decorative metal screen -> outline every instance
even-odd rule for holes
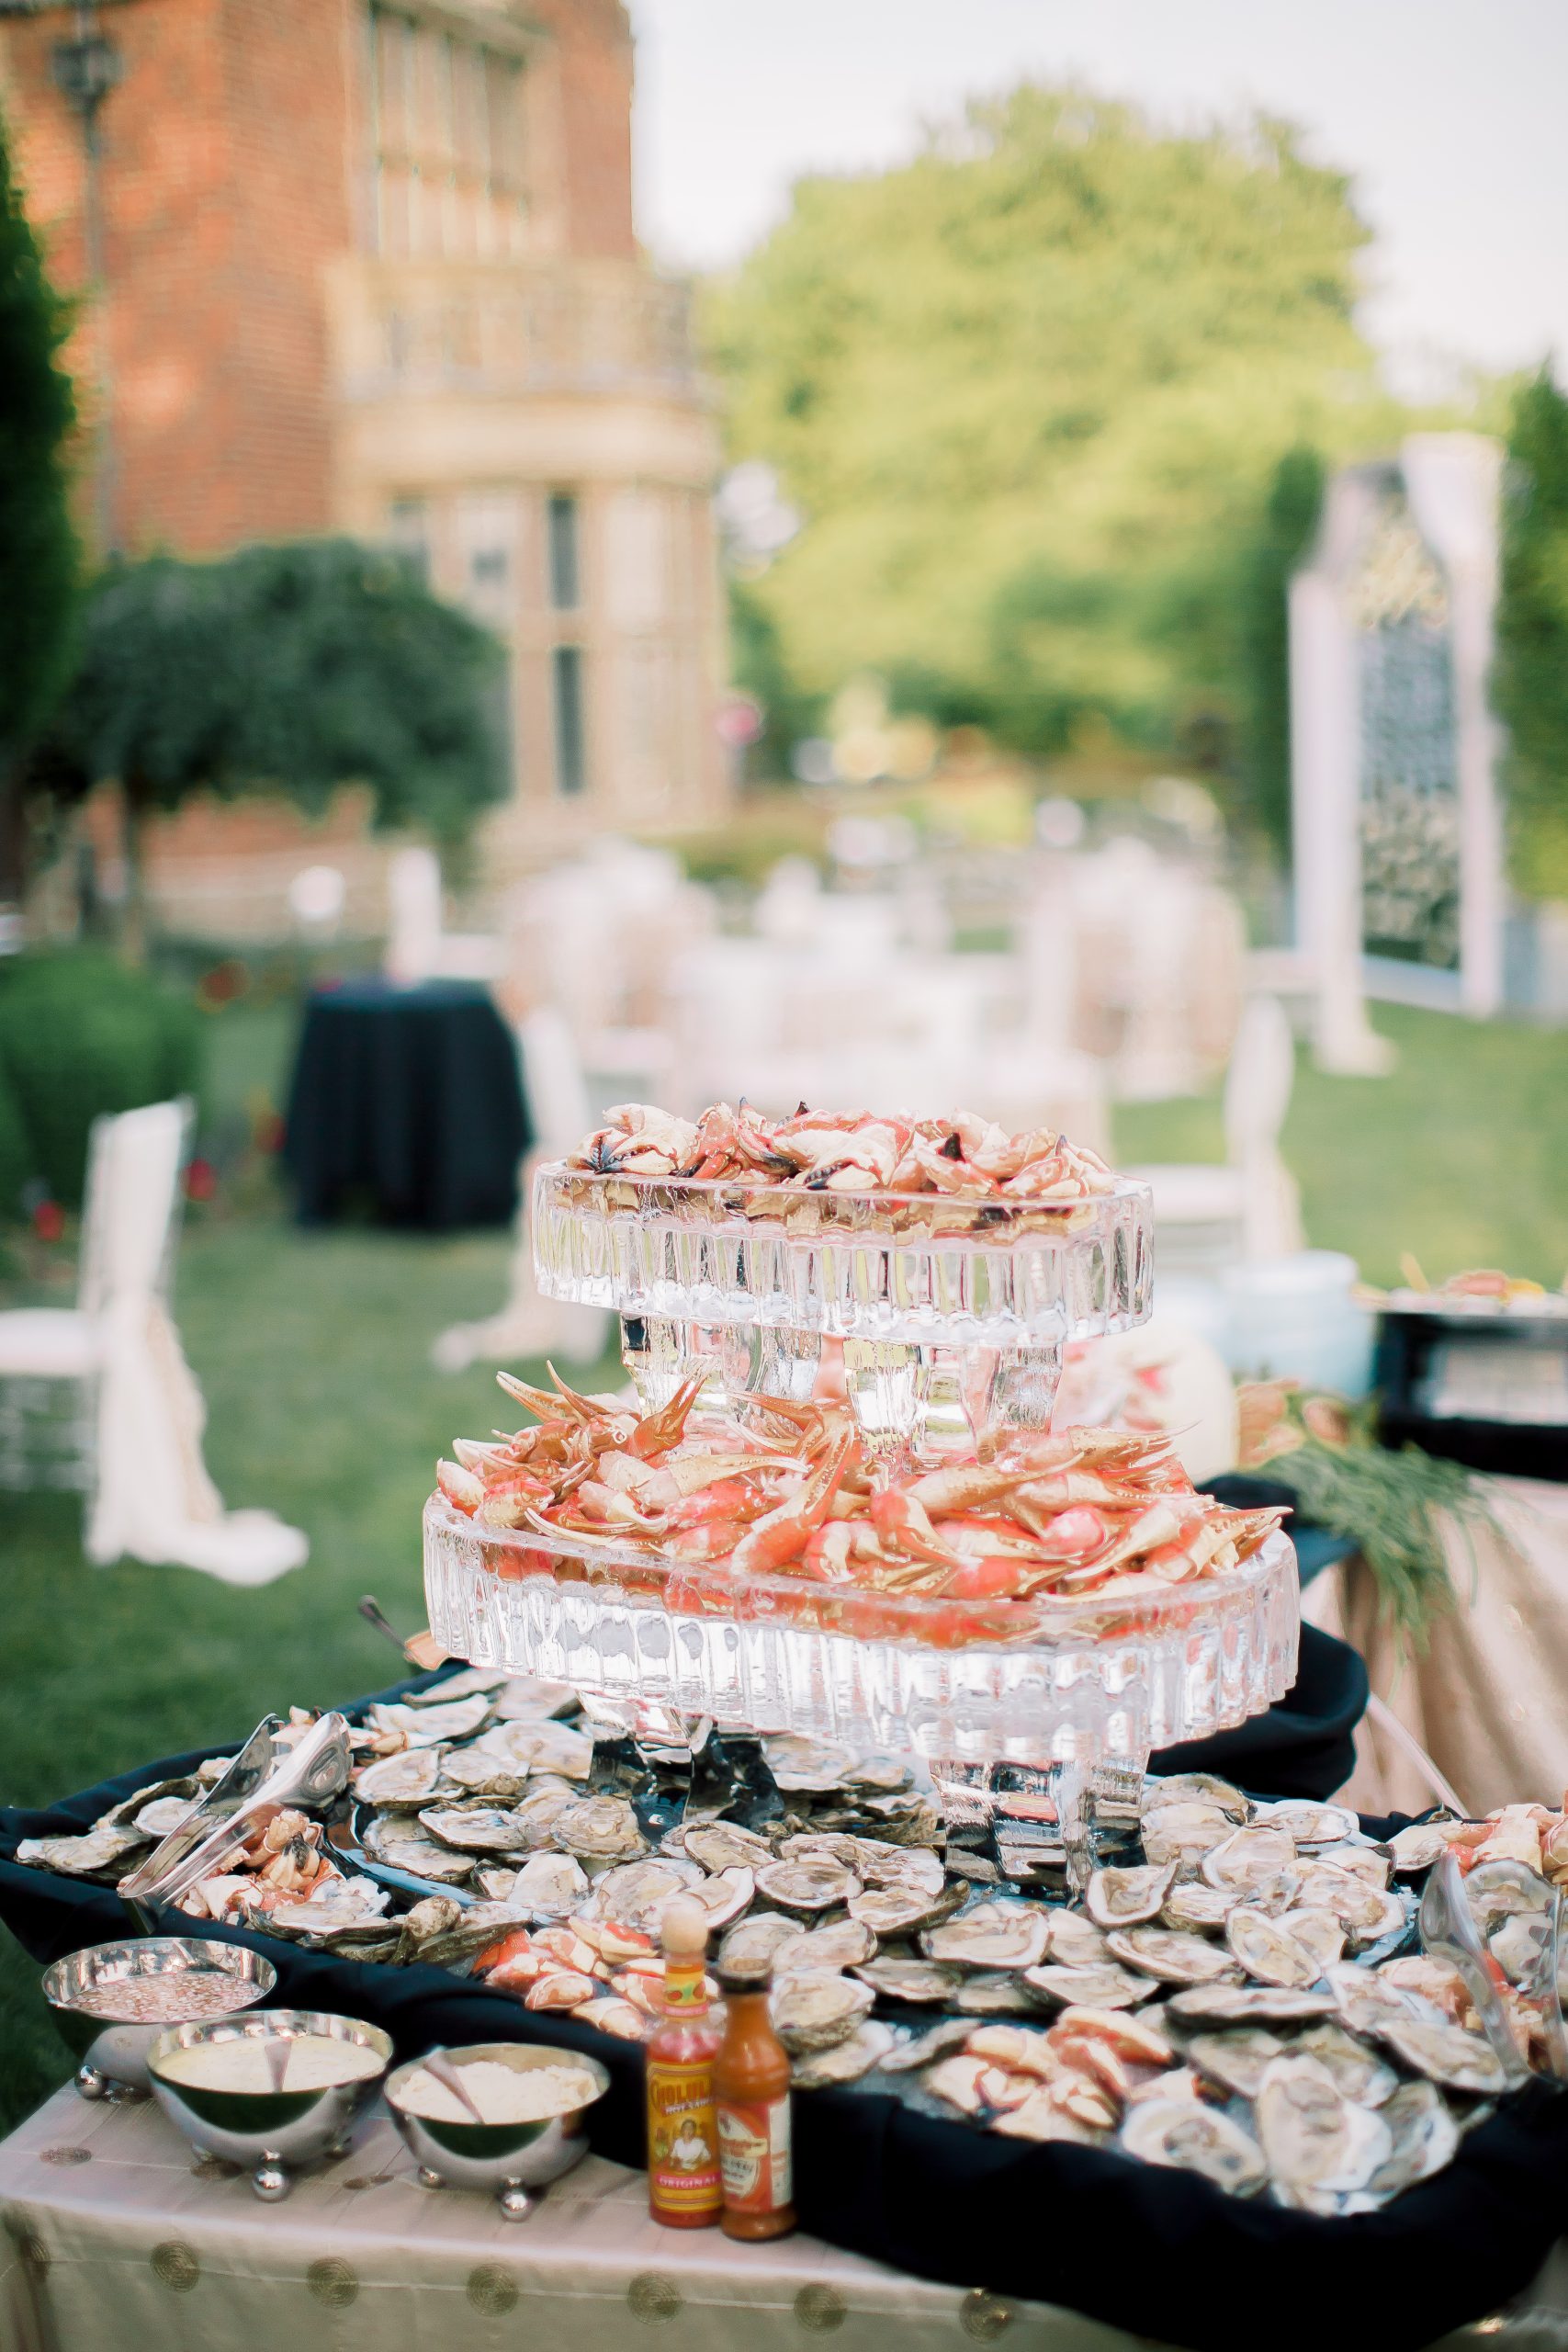
[[[1444,578],[1402,501],[1389,498],[1367,534],[1350,594],[1359,648],[1359,743],[1363,944],[1369,952],[1454,970],[1459,963],[1460,854],[1453,679],[1448,598]]]

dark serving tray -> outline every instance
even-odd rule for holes
[[[803,2226],[837,2245],[943,2283],[1062,2304],[1161,2344],[1202,2352],[1318,2352],[1337,2345],[1410,2352],[1495,2308],[1529,2282],[1558,2234],[1568,2202],[1568,2100],[1534,2083],[1466,2138],[1453,2165],[1374,2214],[1329,2221],[1230,2198],[1198,2177],[1156,2169],[1108,2151],[1014,2142],[912,2110],[895,2097],[860,2087],[800,2095],[795,2103],[797,2199]],[[612,2089],[591,2115],[591,2143],[604,2155],[636,2167],[643,2162],[642,2050],[428,1965],[396,1968],[332,1956],[238,1928],[204,1926],[204,1934],[262,1950],[278,1969],[277,2003],[364,2018],[390,2032],[401,2059],[438,2043],[525,2040],[592,2053],[609,2068]],[[1160,1765],[1225,1771],[1253,1788],[1326,1797],[1346,1775],[1342,1746],[1364,1702],[1365,1678],[1353,1653],[1320,1635],[1303,1645],[1303,1675],[1289,1701],[1268,1715]],[[211,1746],[122,1774],[42,1811],[0,1811],[0,1917],[39,1962],[128,1932],[125,1909],[112,1888],[19,1866],[13,1858],[21,1838],[79,1831],[135,1788],[192,1770]],[[152,1931],[177,1932],[189,1923],[169,1911]],[[389,1699],[439,1679],[423,1676],[377,1696]]]

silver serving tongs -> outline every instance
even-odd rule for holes
[[[1418,1921],[1423,1949],[1452,1965],[1462,1978],[1489,2041],[1514,2087],[1529,2078],[1530,2069],[1518,2048],[1493,1974],[1493,1965],[1467,1900],[1456,1855],[1446,1851],[1432,1868],[1420,1904]],[[1568,2079],[1568,2052],[1556,1982],[1562,1920],[1562,1892],[1553,1888],[1551,1908],[1541,1915],[1546,1926],[1544,1947],[1528,1984],[1519,1988],[1519,2000],[1540,2021],[1551,2072],[1559,2079]],[[1520,1864],[1521,1876],[1535,1880]]]
[[[328,1712],[280,1749],[276,1736],[290,1729],[275,1714],[263,1719],[215,1786],[139,1867],[119,1882],[118,1890],[145,1932],[152,1930],[158,1907],[175,1904],[201,1879],[217,1874],[254,1826],[264,1826],[286,1807],[321,1809],[347,1785],[351,1762],[346,1719]]]

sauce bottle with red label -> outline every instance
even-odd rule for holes
[[[713,2070],[722,2180],[724,2232],[738,2240],[768,2240],[795,2229],[791,2143],[790,2061],[773,2026],[769,2012],[769,1972],[765,1969],[718,1971],[727,2007],[726,2032]]]
[[[660,1925],[664,1955],[663,2017],[646,2047],[646,2083],[649,2206],[653,2220],[671,2228],[701,2228],[719,2222],[722,2204],[718,2133],[715,2109],[714,2069],[720,2036],[709,2018],[705,1960],[707,1919],[699,1905],[679,1898],[666,1905]]]

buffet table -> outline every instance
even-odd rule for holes
[[[1349,1641],[1368,1662],[1372,1688],[1425,1749],[1471,1808],[1478,1811],[1526,1798],[1554,1805],[1568,1784],[1568,1487],[1534,1479],[1496,1476],[1484,1485],[1502,1532],[1445,1526],[1445,1548],[1455,1606],[1434,1620],[1424,1653],[1415,1657],[1379,1614],[1377,1588],[1358,1554],[1325,1574],[1303,1593],[1303,1615],[1323,1630]],[[1432,1802],[1429,1786],[1373,1723],[1357,1726],[1357,1770],[1343,1791],[1345,1800],[1365,1813],[1421,1809]]]
[[[649,2221],[643,2176],[594,2155],[553,2188],[529,2222],[507,2224],[484,2198],[420,2188],[410,2155],[379,2104],[362,2120],[349,2155],[300,2181],[283,2208],[257,2206],[244,2184],[208,2159],[197,2166],[154,2107],[88,2105],[62,2090],[0,2147],[0,2352],[207,2352],[217,2343],[341,2352],[482,2352],[526,2339],[570,2352],[633,2352],[671,2330],[695,2352],[728,2352],[743,2334],[749,2352],[772,2352],[829,2335],[846,2352],[930,2352],[1001,2339],[1040,2352],[1129,2352],[1156,2345],[1051,2304],[930,2283],[798,2234],[765,2246],[736,2245],[716,2231],[673,2233]],[[1568,2321],[1568,2267],[1558,2255],[1515,2310],[1441,2338],[1443,2347],[1558,2345]],[[1344,2341],[1368,2340],[1352,2322]]]
[[[508,1224],[516,1207],[516,1168],[530,1138],[514,1042],[485,988],[467,982],[434,981],[405,989],[374,978],[315,991],[308,1001],[290,1091],[285,1154],[302,1224],[322,1223],[363,1202],[385,1223],[430,1230]]]

